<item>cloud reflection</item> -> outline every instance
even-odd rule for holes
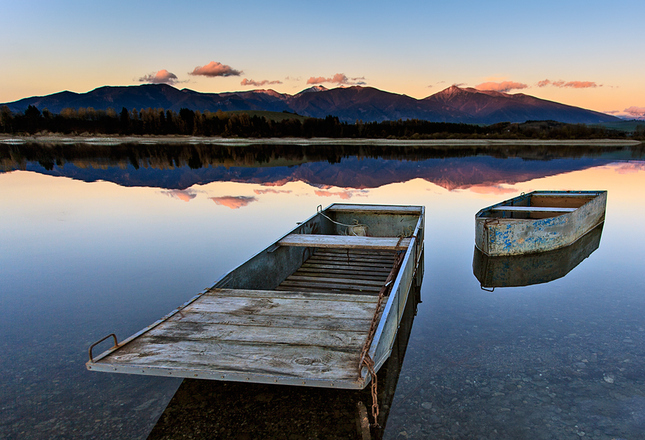
[[[254,193],[259,195],[264,194],[270,193],[275,194],[289,194],[293,192],[290,190],[278,190],[270,188],[271,189],[256,189],[255,188]]]
[[[505,194],[514,193],[518,191],[513,188],[505,187],[501,185],[492,185],[480,184],[478,185],[474,185],[466,188],[471,192],[478,194]]]
[[[238,209],[242,207],[246,206],[252,202],[258,201],[256,197],[238,196],[223,196],[219,197],[210,197],[210,200],[212,200],[218,205],[226,206],[232,209]]]
[[[367,197],[369,191],[363,190],[351,190],[347,189],[340,191],[316,190],[314,192],[316,196],[323,197],[338,197],[341,199],[346,200],[351,198],[355,196],[360,197]]]
[[[626,163],[620,163],[614,165],[614,170],[619,174],[630,174],[637,173],[645,171],[645,162],[628,162]]]
[[[162,193],[170,197],[178,199],[187,202],[195,198],[197,194],[195,191],[188,189],[190,190],[174,190],[162,191]]]

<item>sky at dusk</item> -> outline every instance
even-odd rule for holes
[[[584,1],[385,1],[306,2],[300,1],[195,1],[182,3],[166,1],[23,1],[0,0],[0,103],[67,90],[82,93],[104,85],[133,85],[160,81],[205,93],[269,88],[292,95],[316,83],[329,88],[361,84],[422,99],[452,85],[520,93],[613,114],[645,116],[645,40],[643,36],[644,0]]]

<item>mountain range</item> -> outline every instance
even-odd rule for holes
[[[66,108],[92,107],[97,110],[122,109],[160,108],[176,111],[185,108],[197,111],[223,111],[252,110],[296,113],[307,117],[323,118],[329,115],[337,116],[341,121],[352,123],[360,119],[364,122],[413,119],[441,122],[480,124],[492,124],[500,122],[524,122],[528,120],[553,120],[558,122],[591,124],[618,121],[616,117],[606,114],[542,99],[521,93],[515,94],[458,87],[454,85],[428,97],[420,99],[384,91],[371,87],[341,87],[330,89],[320,86],[311,87],[293,95],[279,93],[273,90],[259,90],[217,93],[202,93],[187,89],[180,89],[164,84],[149,84],[134,86],[104,86],[85,93],[77,93],[66,91],[45,96],[27,98],[5,104],[14,112],[22,112],[30,105],[56,113]]]

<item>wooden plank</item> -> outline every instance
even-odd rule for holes
[[[348,260],[351,262],[368,262],[386,264],[392,265],[396,258],[393,256],[384,256],[376,255],[372,256],[364,255],[348,255],[343,252],[337,253],[317,252],[314,255],[310,257],[313,261],[320,260],[342,261],[347,262]]]
[[[346,271],[359,274],[362,272],[369,272],[375,274],[383,274],[388,275],[392,268],[392,265],[388,266],[376,266],[339,264],[330,264],[324,263],[314,264],[306,262],[299,270],[305,270],[314,269],[324,271],[324,270],[335,271]]]
[[[361,331],[365,326],[369,327],[371,320],[371,316],[358,319],[354,317],[348,318],[327,318],[321,319],[316,317],[306,316],[287,316],[265,315],[236,315],[216,312],[200,313],[184,311],[173,316],[169,321],[178,321],[189,323],[222,324],[241,326],[255,326],[276,327],[299,328],[317,330]],[[372,296],[365,296],[376,302],[378,297]],[[275,294],[287,294],[291,292],[283,291]],[[342,295],[359,297],[362,295]]]
[[[337,294],[332,294],[320,292],[313,293],[309,292],[302,292],[294,291],[290,293],[278,292],[274,290],[258,290],[236,289],[210,288],[205,295],[210,296],[215,296],[229,298],[235,297],[246,298],[277,298],[291,300],[302,300],[331,301],[336,303],[345,302],[358,303],[362,302],[369,303],[375,303],[373,296],[357,297],[354,295],[345,296]]]
[[[547,207],[525,206],[499,206],[491,208],[492,211],[505,211],[528,212],[561,212],[566,213],[575,211],[578,208],[554,207]]]
[[[336,293],[350,295],[370,295],[376,298],[378,297],[378,291],[357,290],[353,290],[345,289],[330,285],[326,287],[327,292],[332,293]],[[301,285],[292,286],[284,285],[286,286],[281,285],[276,288],[277,290],[284,291],[290,291],[295,290],[316,292],[322,289],[319,287],[309,287]]]
[[[541,192],[538,191],[531,194],[531,196],[546,197],[585,197],[592,198],[596,197],[600,193],[594,192],[583,192],[579,193],[571,192],[553,192],[555,193]]]
[[[217,297],[205,294],[200,300],[190,305],[188,309],[197,312],[207,312],[228,313],[242,315],[304,316],[338,318],[347,318],[356,317],[360,319],[367,317],[371,318],[374,312],[375,303],[345,301],[341,302],[306,300],[295,300],[283,298],[258,298],[236,297]]]
[[[345,204],[339,205],[333,204],[326,211],[349,212],[362,212],[360,213],[371,212],[384,214],[388,213],[395,214],[413,214],[420,215],[422,211],[422,208],[418,206],[403,206],[381,205],[373,205]]]
[[[369,330],[369,324],[360,331],[348,331],[295,328],[255,326],[243,326],[224,324],[196,323],[195,322],[173,321],[164,326],[158,327],[140,337],[140,343],[145,344],[172,344],[178,340],[189,342],[209,341],[213,343],[219,343],[223,341],[232,342],[262,344],[310,345],[347,350],[360,350]]]
[[[375,257],[384,257],[395,258],[397,252],[389,250],[367,249],[342,249],[327,248],[323,249],[316,249],[315,255],[321,254],[332,255],[339,255],[337,254],[346,255],[348,252],[351,256],[372,258]]]
[[[358,272],[351,269],[324,269],[313,267],[311,268],[301,268],[291,276],[306,276],[317,277],[345,278],[349,276],[354,279],[378,281],[382,284],[384,283],[388,273],[382,272],[362,271]]]
[[[285,281],[291,281],[314,282],[321,283],[344,284],[360,286],[372,286],[380,288],[384,283],[380,281],[367,280],[358,278],[346,278],[328,277],[320,276],[320,277],[301,275],[291,275]]]
[[[383,268],[388,267],[391,269],[394,264],[394,261],[360,259],[351,260],[347,261],[347,258],[339,257],[329,257],[323,256],[319,257],[314,255],[314,256],[308,259],[304,264],[342,264],[346,266],[356,266],[379,267]]]
[[[331,235],[296,234],[290,234],[276,244],[283,246],[317,247],[320,248],[353,248],[401,250],[406,249],[410,243],[410,238],[406,238],[400,239],[396,237],[372,237]]]
[[[364,292],[366,293],[371,292],[378,293],[380,290],[380,286],[346,284],[346,283],[319,282],[307,281],[292,281],[286,280],[277,287],[280,288],[284,287],[299,288],[305,288],[321,290],[342,290]]]
[[[137,344],[136,340],[128,347],[124,347],[105,358],[100,362],[147,367],[166,367],[195,370],[228,372],[271,375],[312,379],[349,380],[356,377],[358,372],[359,350],[348,352],[313,346],[270,345],[260,344],[245,344],[228,342],[210,343],[206,341],[189,342],[185,341],[177,341],[171,344]]]

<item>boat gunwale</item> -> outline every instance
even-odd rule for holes
[[[375,363],[374,368],[376,372],[389,357],[391,350],[391,343],[385,355],[378,359],[374,359],[390,313],[398,296],[404,274],[404,269],[409,262],[410,258],[415,258],[414,266],[410,281],[412,283],[423,252],[423,242],[419,240],[419,235],[423,232],[425,212],[425,207],[420,206],[421,209],[413,235],[416,240],[411,240],[409,244],[393,285],[390,291],[389,297],[383,310],[372,342],[368,354]],[[362,358],[359,366],[361,369],[361,376],[364,378],[367,372],[367,368],[362,367]],[[406,299],[401,309],[405,309],[405,305],[408,299],[410,289],[402,294],[406,294]],[[414,256],[411,255],[416,243],[418,250]],[[397,315],[398,320],[403,315]],[[397,328],[399,323],[397,321]]]
[[[496,208],[502,208],[506,206],[515,206],[511,204],[519,200],[538,195],[538,196],[557,197],[591,197],[591,199],[575,209],[575,211],[561,213],[553,217],[556,217],[573,213],[592,201],[603,193],[607,194],[607,190],[579,190],[567,191],[545,190],[536,190],[528,193],[524,193],[517,196],[486,207],[481,209],[476,213],[475,217],[477,221],[491,219],[509,221],[520,221],[525,220],[534,221],[543,219],[525,219],[515,218],[493,217],[485,217],[484,214],[489,212]]]

